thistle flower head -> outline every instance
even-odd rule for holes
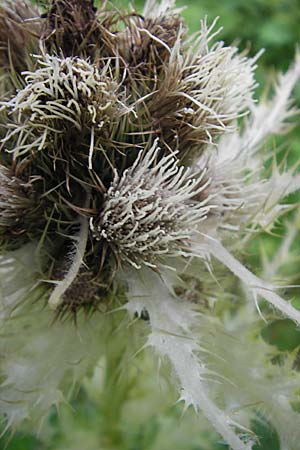
[[[120,112],[121,105],[118,99],[116,83],[108,77],[105,71],[100,72],[95,66],[80,58],[62,58],[46,55],[46,58],[38,58],[38,67],[35,71],[26,73],[24,88],[18,91],[17,95],[3,104],[3,108],[16,118],[16,123],[6,137],[3,142],[13,142],[12,150],[15,156],[32,151],[43,150],[47,148],[53,153],[63,151],[61,147],[77,134],[81,135],[87,132],[90,136],[93,127],[99,130],[108,122],[113,121],[115,116]]]
[[[144,264],[151,267],[155,267],[155,260],[161,256],[178,256],[190,253],[190,247],[194,234],[210,210],[209,199],[199,201],[198,196],[204,190],[208,183],[203,183],[205,169],[202,174],[194,174],[189,170],[180,165],[175,154],[160,157],[161,151],[156,142],[149,151],[141,151],[133,165],[124,171],[121,176],[116,172],[113,181],[106,194],[100,216],[91,220],[90,224],[95,239],[102,240],[112,247],[116,256],[128,262],[137,268]]]
[[[201,23],[201,31],[192,37],[185,38],[180,29],[175,43],[170,49],[168,61],[162,66],[162,76],[158,85],[153,87],[158,89],[150,98],[148,104],[151,119],[154,126],[159,129],[161,140],[172,148],[178,148],[182,158],[187,158],[190,163],[195,154],[199,154],[207,143],[215,143],[218,137],[227,132],[232,132],[235,128],[237,119],[247,113],[253,104],[253,92],[256,85],[253,74],[255,66],[256,58],[250,59],[239,54],[235,47],[225,47],[221,41],[209,47],[215,24],[214,22],[209,28],[205,19]]]

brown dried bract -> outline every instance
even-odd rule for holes
[[[57,311],[57,318],[60,319],[72,317],[75,321],[79,310],[84,310],[87,314],[103,307],[104,304],[107,304],[110,286],[104,282],[104,277],[102,273],[102,280],[99,280],[97,276],[87,269],[86,268],[81,270],[70,287],[66,291],[64,295],[63,300]]]
[[[178,16],[163,17],[155,19],[144,18],[136,14],[132,14],[126,22],[126,29],[116,35],[116,40],[119,54],[128,64],[131,69],[138,69],[148,75],[150,70],[155,66],[157,68],[169,59],[170,53],[176,42],[180,33],[182,21]]]
[[[21,239],[25,232],[29,233],[29,227],[32,231],[32,225],[37,223],[37,217],[40,217],[37,213],[38,207],[35,197],[35,193],[33,185],[33,179],[26,182],[23,181],[15,175],[13,170],[7,168],[3,165],[0,165],[0,232],[1,240],[12,241],[13,248]]]
[[[28,68],[26,58],[30,52],[36,52],[38,49],[38,42],[41,30],[41,22],[38,10],[28,3],[24,1],[6,1],[0,7],[0,64],[1,68],[7,69],[11,67],[19,73]]]
[[[50,9],[47,13],[43,15],[46,20],[45,30],[43,34],[43,38],[47,52],[55,51],[58,54],[63,53],[63,56],[88,56],[93,57],[95,53],[95,49],[99,40],[99,24],[96,13],[97,11],[93,0],[54,0]]]

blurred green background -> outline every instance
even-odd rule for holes
[[[179,0],[178,6],[187,5],[183,14],[192,32],[198,31],[200,19],[207,15],[210,22],[219,15],[219,24],[222,28],[218,37],[228,44],[236,43],[241,49],[247,48],[252,56],[262,48],[266,49],[259,61],[258,79],[261,86],[268,85],[269,79],[273,79],[275,72],[286,69],[293,59],[295,52],[296,45],[300,43],[300,0]],[[33,435],[20,432],[16,433],[12,436],[5,434],[0,440],[0,449],[13,450],[82,450],[103,450],[94,446],[92,434],[97,435],[98,424],[101,419],[101,409],[97,403],[90,400],[83,388],[73,406],[76,411],[71,414],[71,409],[63,410],[60,415],[54,412],[46,429],[46,435],[48,430],[49,444]],[[176,423],[175,419],[180,421],[181,411],[179,406],[175,405],[168,410],[164,410],[164,414],[156,416],[143,425],[139,425],[134,429],[127,430],[126,446],[116,450],[162,450],[157,443],[157,437],[161,432],[166,433],[168,418],[172,417],[172,425]],[[264,331],[266,341],[277,346],[279,351],[291,351],[300,346],[300,334],[289,321],[283,320],[269,324]],[[260,416],[253,423],[253,429],[260,438],[260,442],[255,446],[255,450],[280,450],[277,435]],[[204,436],[198,442],[195,436],[191,437],[191,442],[187,442],[181,450],[228,450],[227,446],[221,443],[209,444],[209,439]],[[298,159],[300,131],[296,128],[288,145],[291,150],[291,161]],[[264,244],[272,252],[280,242],[280,238],[264,236]],[[85,444],[75,448],[74,440],[68,440],[66,436],[75,426],[78,436]],[[128,1],[118,0],[111,2],[120,7],[128,5]],[[252,265],[257,265],[256,247],[253,247]],[[138,10],[142,12],[143,0],[136,0],[135,5]],[[64,428],[60,424],[60,419],[64,419]]]

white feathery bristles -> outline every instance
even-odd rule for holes
[[[193,118],[191,125],[191,131],[202,125],[210,141],[212,141],[211,133],[216,132],[232,131],[235,127],[234,120],[248,112],[254,103],[253,94],[256,83],[254,77],[254,72],[258,56],[254,58],[249,58],[239,55],[237,47],[225,47],[223,42],[218,42],[210,46],[211,41],[218,32],[213,32],[217,19],[208,27],[206,18],[201,23],[201,28],[200,32],[188,39],[183,43],[188,49],[187,53],[182,59],[183,81],[183,91],[189,92]]]
[[[253,153],[261,147],[261,146],[270,135],[278,135],[288,131],[291,127],[291,123],[287,121],[296,114],[297,110],[291,107],[291,94],[296,84],[300,77],[300,55],[298,52],[294,62],[286,73],[279,76],[278,82],[275,88],[275,93],[273,99],[268,102],[262,102],[252,108],[251,114],[246,124],[245,130],[242,135],[242,145],[247,152]]]
[[[94,367],[103,350],[104,339],[107,322],[101,314],[94,315],[92,320],[78,318],[78,328],[77,332],[72,323],[53,322],[53,316],[51,312],[44,309],[42,305],[30,305],[30,309],[23,309],[21,314],[12,316],[1,328],[0,334],[1,368],[0,372],[1,382],[0,415],[4,414],[7,421],[7,427],[15,428],[25,419],[33,420],[38,426],[45,417],[53,405],[58,406],[64,399],[64,392],[69,395],[74,384],[83,378],[90,367]]]
[[[262,207],[266,202],[268,197],[268,182],[258,177],[259,173],[247,171],[238,158],[219,161],[219,154],[216,148],[210,147],[197,162],[196,166],[201,170],[205,167],[207,168],[207,176],[212,180],[208,189],[208,193],[213,196],[215,207],[211,214],[215,217],[216,227],[220,233],[228,231],[241,231],[253,221],[259,211],[263,216]]]
[[[15,251],[0,255],[0,330],[3,325],[2,321],[4,321],[21,305],[25,305],[27,297],[32,296],[37,283],[37,277],[38,269],[34,256],[35,246],[32,244],[28,244]]]
[[[257,223],[262,227],[266,229],[269,227],[273,226],[275,220],[292,208],[295,206],[286,202],[281,203],[282,198],[283,199],[300,188],[299,181],[299,175],[295,174],[296,168],[292,167],[288,169],[278,167],[275,160],[270,177],[264,184],[265,201],[260,205],[254,218],[253,223]],[[300,166],[298,162],[296,166]]]
[[[35,244],[30,244],[6,255],[0,255],[0,350],[1,356],[0,379],[1,396],[0,401],[0,416],[4,415],[6,419],[5,427],[15,429],[25,419],[33,420],[37,427],[48,413],[52,405],[57,405],[63,401],[65,392],[69,395],[75,383],[83,378],[90,367],[94,367],[104,349],[107,333],[110,329],[109,318],[100,313],[95,315],[89,321],[86,317],[78,316],[77,328],[70,322],[53,322],[53,312],[44,308],[45,290],[39,280],[40,276],[36,256],[37,248]]]
[[[189,247],[193,237],[201,223],[207,216],[212,206],[208,197],[201,201],[197,198],[209,184],[209,180],[204,181],[206,171],[204,170],[199,174],[180,166],[175,154],[161,156],[160,149],[156,141],[150,150],[140,152],[133,166],[124,171],[120,177],[116,171],[114,179],[106,195],[103,209],[99,218],[91,219],[91,229],[97,240],[101,239],[109,243],[121,259],[127,261],[135,267],[140,268],[142,263],[155,268],[155,259],[161,255],[172,256],[191,254]]]
[[[290,205],[280,204],[281,199],[300,188],[300,179],[294,166],[287,170],[283,167],[278,167],[274,161],[271,175],[266,179],[264,160],[257,152],[269,136],[280,134],[288,130],[291,126],[289,119],[298,112],[291,105],[290,97],[293,89],[300,76],[300,58],[298,54],[295,62],[286,73],[280,77],[280,82],[275,88],[274,98],[268,102],[263,101],[257,105],[253,104],[242,133],[236,132],[223,135],[215,148],[208,146],[197,162],[199,169],[206,166],[211,182],[208,190],[214,197],[216,205],[215,213],[221,212],[219,227],[228,230],[242,230],[251,223],[252,228],[258,226],[265,228],[270,227],[278,217],[288,209]]]
[[[275,254],[270,259],[263,250],[262,257],[262,262],[263,270],[262,268],[263,278],[266,279],[271,280],[279,275],[281,267],[289,264],[298,263],[300,255],[295,254],[295,256],[292,255],[293,244],[299,233],[300,229],[300,216],[299,212],[297,213],[293,220],[285,222],[285,234],[282,239],[280,245],[277,250]]]
[[[128,304],[124,307],[132,314],[145,310],[149,313],[151,330],[148,339],[147,346],[153,347],[160,358],[166,358],[170,361],[179,384],[181,393],[180,400],[185,402],[186,408],[192,406],[197,411],[202,412],[233,450],[251,450],[252,442],[244,442],[234,430],[238,425],[210,399],[206,379],[210,371],[200,359],[201,347],[201,333],[194,338],[191,329],[197,320],[197,315],[190,304],[183,303],[174,297],[168,287],[170,281],[163,276],[169,277],[166,273],[157,274],[149,269],[145,268],[137,273],[132,270],[127,270],[123,276],[128,283]]]
[[[263,160],[255,156],[247,162],[245,154],[236,155],[233,159],[221,156],[217,149],[210,147],[196,163],[200,171],[203,167],[207,168],[207,176],[212,180],[207,192],[213,196],[215,205],[214,214],[218,219],[217,227],[221,231],[242,231],[251,226],[252,230],[258,227],[268,229],[273,226],[275,220],[294,206],[280,202],[283,198],[300,189],[300,178],[294,166],[288,169],[278,166],[275,160],[269,178],[266,178]]]
[[[287,188],[285,196],[286,195],[288,195],[300,190],[300,175],[298,172],[298,174],[293,176],[291,180],[290,180]]]
[[[275,94],[271,100],[263,100],[256,105],[252,105],[250,114],[244,125],[242,133],[238,132],[222,137],[218,146],[220,160],[227,158],[233,159],[242,155],[245,163],[251,164],[251,160],[255,154],[262,146],[270,136],[282,134],[290,129],[292,124],[288,120],[297,114],[297,110],[291,106],[291,94],[297,82],[300,78],[300,56],[298,52],[294,62],[286,73],[281,75],[275,88]]]
[[[183,8],[175,8],[175,6],[176,0],[146,0],[143,11],[143,16],[149,18],[158,18],[170,13],[177,14],[181,12]]]
[[[9,125],[7,134],[2,141],[4,145],[16,137],[16,143],[11,151],[17,156],[27,153],[30,149],[41,150],[49,139],[48,134],[61,134],[64,128],[73,126],[79,131],[87,124],[92,127],[102,127],[107,115],[113,115],[112,110],[116,113],[117,108],[124,108],[118,102],[116,93],[117,84],[108,77],[105,69],[100,73],[96,66],[92,65],[87,61],[79,58],[61,58],[47,54],[43,57],[36,57],[40,67],[32,72],[24,72],[26,86],[17,92],[16,96],[10,100],[2,103],[2,109],[15,116],[18,123]]]

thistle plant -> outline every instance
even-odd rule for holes
[[[288,133],[298,113],[290,97],[300,77],[300,58],[298,54],[286,73],[279,75],[271,97],[256,101],[254,73],[259,55],[253,58],[218,40],[217,24],[202,20],[197,34],[190,36],[180,11],[171,0],[147,0],[142,14],[122,11],[104,2],[96,6],[91,0],[51,0],[41,12],[23,1],[1,3],[2,42],[6,43],[0,54],[1,68],[5,81],[1,95],[1,138],[0,169],[1,385],[0,408],[6,428],[15,430],[25,421],[36,424],[47,415],[51,407],[70,397],[75,386],[83,382],[90,387],[88,378],[103,360],[112,378],[130,364],[143,365],[145,356],[153,354],[169,371],[168,380],[179,389],[179,401],[207,419],[232,450],[251,450],[257,441],[249,426],[258,408],[278,432],[282,450],[296,450],[300,440],[297,385],[298,369],[290,357],[276,362],[276,351],[259,334],[265,322],[284,317],[299,325],[300,311],[290,300],[289,293],[281,295],[284,285],[296,284],[294,279],[279,283],[283,266],[291,261],[289,251],[299,229],[297,215],[289,213],[299,205],[291,204],[289,195],[299,191],[300,177],[296,167],[278,161],[269,138]],[[273,260],[262,257],[263,272],[250,271],[246,256],[253,241],[267,231],[272,233],[278,220],[288,211],[287,235]],[[114,420],[109,414],[103,425],[102,448],[120,448],[120,440],[111,437]],[[109,392],[117,398],[117,386]],[[100,397],[106,405],[105,391]],[[130,384],[125,384],[122,399]]]

